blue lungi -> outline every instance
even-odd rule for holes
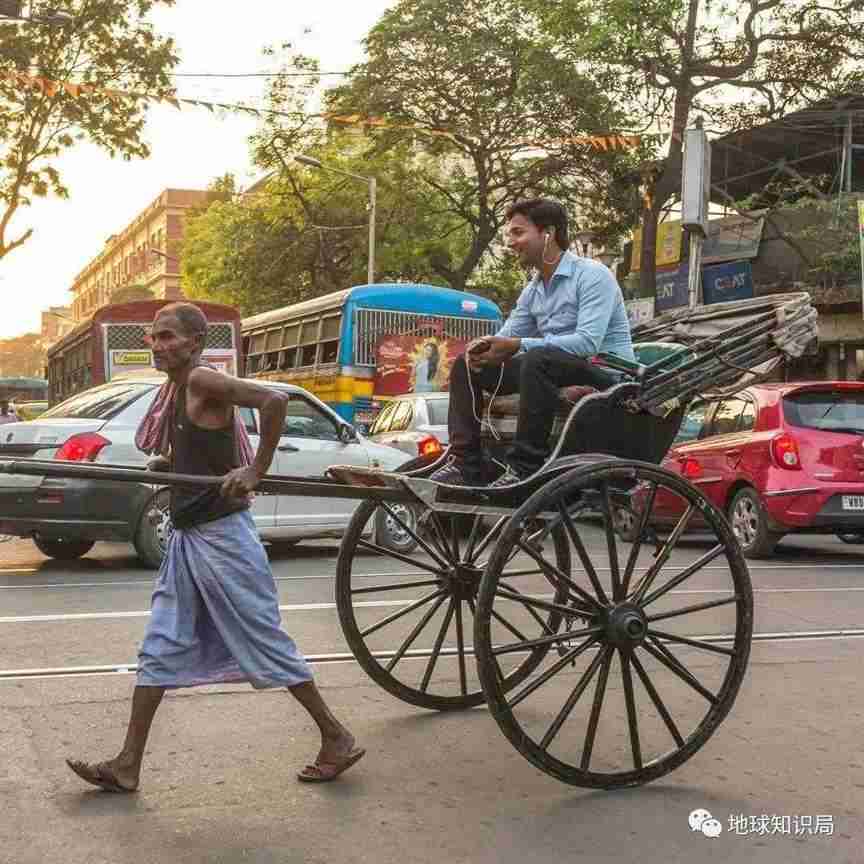
[[[248,509],[172,534],[151,601],[151,618],[138,656],[137,685],[175,688],[218,683],[249,681],[254,688],[288,687],[312,680],[311,670],[292,639],[282,630],[275,583],[265,551]]]

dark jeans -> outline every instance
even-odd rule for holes
[[[453,363],[450,376],[450,398],[448,423],[451,454],[464,461],[467,473],[483,476],[483,456],[481,446],[482,391],[504,395],[520,393],[519,412],[516,438],[507,455],[508,460],[520,474],[534,473],[550,454],[549,439],[558,403],[558,388],[579,384],[604,389],[614,384],[614,379],[585,359],[556,348],[537,348],[512,358],[501,365],[483,367],[479,373],[470,373],[463,355]]]

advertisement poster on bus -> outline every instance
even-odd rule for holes
[[[467,344],[465,340],[433,336],[400,335],[384,337],[376,344],[376,366],[374,392],[376,396],[394,396],[414,392],[418,393],[447,390],[451,365],[463,352]]]
[[[149,349],[123,350],[113,349],[108,352],[108,360],[107,381],[120,374],[144,370],[153,369],[152,353]],[[236,353],[232,350],[207,349],[202,353],[202,360],[224,374],[236,375],[237,370]]]

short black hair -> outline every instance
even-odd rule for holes
[[[521,215],[528,219],[539,228],[554,228],[556,241],[559,248],[565,250],[569,247],[568,220],[566,211],[560,203],[552,199],[545,198],[521,199],[507,209],[505,216],[507,221],[511,220],[516,214]]]
[[[208,324],[206,317],[199,307],[191,303],[185,302],[174,302],[158,310],[156,318],[167,314],[175,316],[185,334],[206,336]]]

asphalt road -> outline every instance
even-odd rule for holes
[[[787,538],[772,560],[748,563],[755,592],[755,636],[747,675],[729,716],[697,754],[654,784],[610,793],[567,786],[536,769],[509,744],[485,709],[438,714],[401,702],[374,684],[351,658],[333,603],[337,544],[317,543],[270,551],[285,627],[315,664],[316,675],[326,697],[369,749],[368,757],[337,783],[313,788],[296,783],[294,773],[314,756],[316,740],[310,723],[283,692],[256,693],[243,686],[208,687],[169,694],[155,722],[140,794],[123,798],[85,789],[63,765],[63,757],[106,758],[119,746],[126,723],[137,645],[146,623],[153,573],[138,565],[127,545],[99,543],[87,557],[71,564],[48,561],[26,540],[0,544],[0,863],[63,862],[463,862],[640,861],[861,862],[864,830],[864,759],[860,743],[864,713],[859,654],[864,634],[864,550],[828,537]],[[722,560],[708,565],[674,591],[665,608],[708,601],[729,592],[728,570]],[[418,578],[410,568],[368,553],[354,561],[358,584],[382,585]],[[625,703],[618,687],[619,704],[604,715],[597,745],[608,744],[607,759],[629,758]],[[423,593],[396,588],[388,594],[370,593],[363,621],[379,621]],[[704,611],[688,632],[725,634],[733,624],[722,607]],[[415,621],[408,617],[375,634],[375,650],[396,650]],[[697,537],[683,540],[670,563],[680,571],[710,548]],[[588,528],[588,547],[602,582],[610,578],[603,537]],[[694,811],[707,809],[723,830],[713,838],[687,823]],[[436,670],[441,688],[459,688],[456,660],[444,657]],[[401,661],[406,678],[417,679],[428,662],[430,636],[424,654]],[[691,670],[710,687],[712,658],[688,656]],[[555,679],[545,691],[552,702],[573,687]],[[528,574],[521,590],[539,594],[543,579]],[[642,705],[648,746],[650,705]],[[474,670],[467,669],[467,688],[477,687]],[[521,555],[512,567],[531,564]]]

